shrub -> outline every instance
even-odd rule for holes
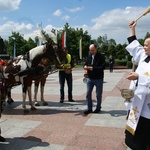
[[[123,60],[115,59],[115,64],[113,65],[118,66],[127,66],[127,60]]]
[[[132,61],[128,61],[127,64],[128,68],[132,68],[133,64],[132,65]]]

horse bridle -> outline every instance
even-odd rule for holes
[[[57,53],[55,51],[56,58],[60,66],[62,64],[59,58]]]

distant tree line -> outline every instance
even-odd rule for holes
[[[81,28],[73,28],[67,23],[66,23],[63,28],[62,30],[57,31],[57,35],[58,43],[61,44],[61,36],[63,32],[66,32],[66,46],[68,47],[69,51],[76,60],[79,61],[79,41],[82,37],[82,55],[83,59],[86,58],[89,52],[89,46],[92,42],[93,43],[97,44],[98,48],[98,52],[99,51],[105,55],[106,59],[107,60],[111,54],[115,59],[116,60],[131,61],[131,57],[127,51],[126,52],[125,48],[127,45],[126,43],[122,44],[116,44],[116,43],[115,39],[108,39],[106,34],[102,36],[100,36],[96,39],[92,39],[91,36],[92,35],[89,35],[87,31],[83,31],[83,29]],[[13,35],[9,36],[8,40],[4,40],[4,46],[5,44],[4,51],[11,56],[13,56],[14,44],[15,42],[16,48],[16,56],[23,54],[24,54],[30,50],[31,49],[37,46],[38,40],[38,39],[36,36],[35,39],[33,39],[29,38],[28,40],[25,40],[23,35],[22,35],[18,32],[12,32],[12,34]],[[143,39],[139,39],[139,42],[143,45],[145,38],[150,37],[150,33],[148,31]],[[43,32],[44,34],[47,40],[47,41],[51,40],[48,34],[44,30]],[[52,32],[55,33],[55,29],[53,29]]]

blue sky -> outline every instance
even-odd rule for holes
[[[117,43],[125,43],[127,38],[129,34],[129,30],[128,26],[129,22],[135,19],[145,11],[149,8],[150,4],[149,0],[108,0],[110,1],[102,0],[0,0],[0,35],[3,39],[7,39],[11,34],[12,31],[19,32],[24,35],[24,38],[32,37],[33,38],[36,36],[35,32],[38,24],[42,23],[42,27],[45,31],[49,33],[52,28],[60,29],[64,26],[67,21],[71,27],[78,28],[82,28],[88,31],[92,38],[96,38],[99,36],[103,36],[107,34],[108,39],[112,38],[116,40]],[[150,31],[150,13],[140,19],[137,24],[137,34],[138,38],[143,38],[146,33]]]

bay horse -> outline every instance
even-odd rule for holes
[[[45,45],[43,45],[32,49],[24,55],[20,55],[15,58],[16,59],[11,60],[11,65],[9,66],[14,67],[20,66],[20,71],[19,69],[17,73],[20,73],[20,75],[16,74],[14,76],[14,74],[9,77],[6,77],[5,75],[6,80],[7,90],[7,98],[8,98],[7,102],[10,104],[14,101],[11,96],[11,91],[12,87],[16,86],[17,85],[24,84],[21,82],[23,79],[23,77],[20,77],[21,74],[29,74],[26,72],[30,72],[32,70],[31,68],[31,64],[32,66],[31,62],[34,58],[34,57],[43,53],[44,53],[44,51]]]
[[[51,69],[52,70],[47,70],[46,68],[49,64],[49,59],[45,58],[42,58],[41,63],[38,65],[42,65],[42,66],[44,69],[45,70],[41,76],[35,78],[34,81],[34,98],[33,96],[34,101],[34,105],[36,106],[40,106],[40,104],[37,99],[38,89],[40,84],[40,99],[43,105],[43,106],[47,106],[49,104],[45,101],[44,96],[44,89],[46,81],[46,79],[50,73],[51,74],[57,72],[56,67],[55,68],[52,64]]]
[[[44,99],[44,88],[46,81],[46,77],[47,79],[48,74],[51,74],[57,72],[57,69],[63,64],[68,62],[68,61],[65,54],[63,50],[58,43],[57,48],[55,48],[55,54],[57,62],[56,60],[55,63],[56,61],[55,65],[52,66],[55,68],[52,68],[50,73],[49,72],[45,72],[45,73],[46,74],[41,77],[35,80],[34,81],[35,84],[34,89],[34,105],[36,106],[40,106],[39,102],[37,100],[37,94],[39,85],[40,83],[40,92],[41,96],[40,98],[43,104],[43,106],[49,105],[48,104]],[[44,62],[44,58],[42,63],[46,65],[46,61],[47,61],[45,58],[45,64]]]
[[[44,87],[46,80],[49,71],[52,71],[50,67],[52,65],[50,64],[55,64],[56,68],[57,67],[62,64],[63,52],[58,45],[58,47],[57,48],[52,39],[51,43],[46,44],[46,41],[40,29],[38,33],[37,33],[39,38],[44,44],[35,48],[34,48],[24,55],[22,55],[18,56],[16,60],[13,63],[14,66],[20,66],[20,71],[16,74],[14,75],[15,81],[15,83],[21,83],[22,85],[22,91],[23,101],[22,106],[24,110],[24,112],[28,112],[25,102],[26,98],[26,94],[28,91],[29,103],[31,107],[31,110],[35,110],[36,109],[32,103],[31,92],[31,88],[32,82],[34,79],[35,85],[35,92],[34,96],[35,104],[36,106],[37,100],[37,93],[39,82],[41,85],[41,100],[43,103],[43,105],[47,105],[47,104],[44,99],[43,93],[44,91]],[[12,99],[11,96],[11,89],[8,95],[9,95],[10,103],[14,101]],[[49,65],[43,63],[44,61],[46,62],[47,60],[48,64]],[[43,65],[42,67],[41,65],[41,61]]]
[[[29,103],[31,107],[31,110],[36,110],[35,106],[32,104],[31,89],[32,81],[35,80],[39,79],[47,74],[51,69],[51,65],[53,62],[57,63],[55,48],[53,43],[45,44],[32,49],[27,54],[23,56],[24,55],[19,56],[14,60],[12,64],[15,66],[20,66],[20,71],[16,74],[14,75],[15,81],[16,82],[20,82],[22,86],[22,93],[23,101],[22,106],[24,110],[25,113],[29,112],[27,108],[26,109],[26,104],[25,99],[26,101],[26,95],[28,91]],[[48,65],[43,63],[46,59],[48,63]],[[43,66],[39,64],[41,64],[41,61],[44,65]]]

